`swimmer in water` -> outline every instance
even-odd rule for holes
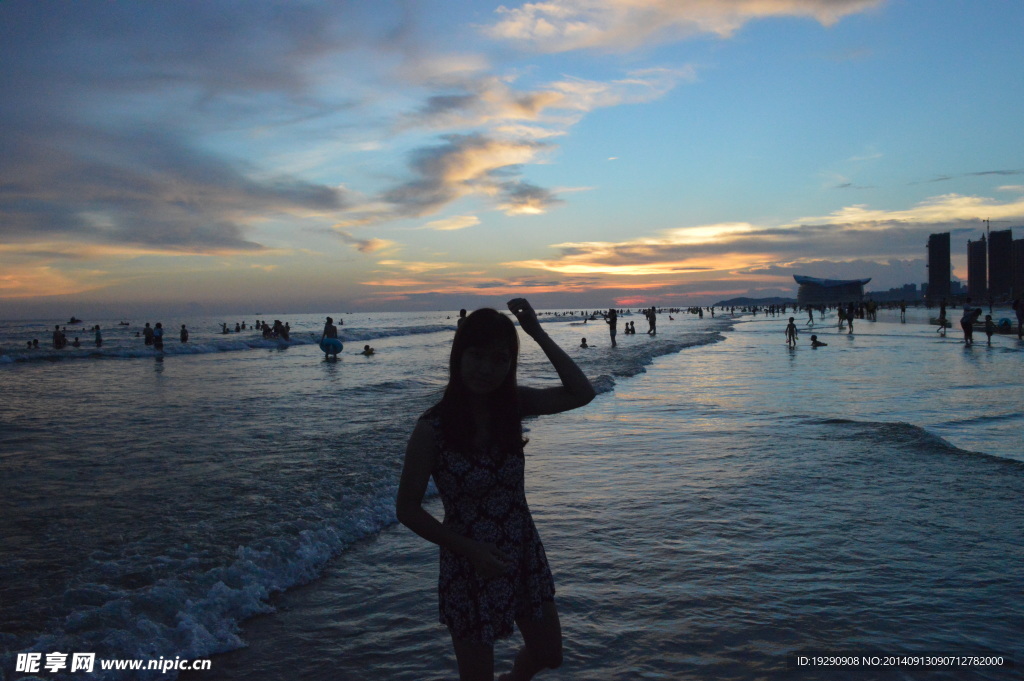
[[[818,340],[816,335],[812,335],[810,338],[812,348],[827,346],[827,344],[819,341]]]
[[[157,322],[154,328],[152,344],[155,350],[162,351],[163,349],[163,330],[162,323]]]
[[[586,338],[582,338],[580,346],[582,348],[587,348],[590,346],[588,346]]]
[[[323,343],[325,339],[338,339],[338,332],[331,317],[327,317],[319,344],[323,350]],[[324,350],[325,354],[325,358],[329,358],[333,355],[335,359],[337,356],[337,347],[335,344],[331,344],[328,349]]]
[[[375,352],[374,348],[373,348],[368,345],[364,345],[364,348],[361,354],[365,356],[369,356],[374,354]]]

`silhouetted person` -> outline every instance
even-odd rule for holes
[[[1016,314],[1018,325],[1018,339],[1024,339],[1024,299],[1019,298],[1013,301],[1013,309]]]
[[[544,389],[516,385],[519,342],[515,325],[504,315],[492,309],[475,310],[455,333],[449,360],[449,381],[441,401],[420,417],[407,446],[396,502],[397,519],[421,537],[440,546],[438,593],[440,621],[449,628],[461,679],[494,679],[494,640],[511,637],[517,624],[525,640],[506,679],[530,679],[541,670],[562,665],[562,638],[554,595],[554,582],[540,538],[529,511],[524,490],[522,418],[535,415],[559,413],[584,406],[594,398],[595,391],[582,371],[542,328],[531,305],[521,297],[508,302],[523,332],[535,341],[548,358],[562,384]],[[424,497],[432,477],[444,506],[444,523],[424,509]]]
[[[338,339],[338,331],[336,326],[335,326],[331,317],[326,317],[326,320],[320,341],[322,341],[327,338],[334,339]]]
[[[969,346],[973,344],[973,326],[974,322],[982,312],[981,308],[974,308],[971,304],[971,298],[967,298],[963,309],[963,313],[960,322],[964,337],[964,343]]]
[[[785,329],[785,334],[788,346],[792,348],[796,347],[798,335],[798,332],[794,317],[790,317],[789,322]]]

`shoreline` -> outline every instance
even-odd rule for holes
[[[846,534],[874,536],[881,565],[905,565],[911,583],[958,565],[932,566],[913,547],[926,540],[932,555],[946,554],[956,541],[947,529],[925,538],[913,534],[921,526],[958,527],[948,512],[964,507],[969,524],[958,533],[994,543],[977,547],[980,574],[1004,569],[1008,537],[1024,536],[1019,509],[1002,503],[1020,493],[1021,463],[1004,452],[1021,424],[1021,382],[1013,373],[991,386],[1003,367],[1019,368],[1020,346],[1005,342],[963,351],[919,325],[864,321],[851,337],[819,325],[831,347],[786,351],[780,317],[666,322],[655,339],[621,337],[619,349],[573,350],[609,387],[586,410],[529,421],[527,493],[555,574],[569,654],[564,678],[623,678],[652,673],[746,679],[773,674],[786,654],[816,642],[814,638],[749,630],[734,598],[799,633],[833,628],[874,641],[898,620],[877,608],[867,629],[846,613],[848,589],[899,590],[920,618],[935,615],[925,592],[890,584],[888,573],[866,574],[862,556],[838,551]],[[223,571],[229,592],[209,591],[220,615],[180,603],[160,614],[171,631],[203,615],[187,647],[170,634],[156,644],[197,652],[231,644],[237,630],[248,648],[215,655],[213,671],[190,674],[194,679],[243,678],[286,681],[307,668],[310,678],[334,678],[339,664],[354,678],[451,678],[449,636],[436,621],[436,549],[389,520],[396,472],[412,415],[435,386],[422,380],[426,360],[440,374],[448,333],[399,337],[378,344],[382,354],[372,361],[323,362],[312,347],[284,352],[229,353],[163,362],[79,363],[67,374],[44,366],[11,374],[59,400],[73,384],[85,425],[94,410],[147,445],[139,452],[108,450],[103,432],[88,451],[92,464],[118,470],[127,456],[146,472],[116,479],[134,485],[110,497],[144,523],[124,546],[122,516],[96,516],[115,533],[114,541],[90,530],[88,570],[80,575],[95,598],[111,587],[148,616],[155,592],[145,575],[215,555],[257,560],[256,572]],[[287,566],[307,557],[309,545],[295,546],[298,537],[351,531],[362,538],[339,548],[324,564],[268,599],[279,613],[238,618],[237,599],[290,580]],[[150,646],[145,620],[124,619],[88,633],[98,636],[140,635],[139,642]],[[800,594],[832,592],[826,606],[844,613],[839,621],[804,612]],[[537,351],[522,354],[524,384],[542,384],[550,378]],[[148,475],[172,472],[166,503],[149,504]],[[73,411],[49,425],[77,442],[60,460],[73,466],[80,428],[67,422]],[[192,435],[173,426],[194,412],[221,416]],[[976,635],[1003,642],[1005,625],[970,619]],[[982,613],[973,593],[955,589],[947,606]],[[901,514],[866,515],[909,502],[916,526],[904,528]],[[937,646],[961,640],[942,625],[923,630]],[[221,539],[205,546],[190,526],[207,522]],[[48,513],[58,524],[39,530],[59,540],[64,510],[63,502]],[[578,335],[580,327],[567,323],[550,328],[563,344]],[[171,583],[192,590],[193,571],[168,572]],[[386,525],[368,538],[357,531],[369,519]],[[997,595],[1011,608],[1017,600],[996,577]],[[152,537],[165,534],[179,549],[170,554]],[[99,611],[77,609],[73,614],[103,624]],[[15,406],[48,423],[34,402]],[[834,584],[806,580],[833,572],[843,578]],[[85,486],[99,467],[76,473]],[[814,574],[805,574],[806,555],[817,561]],[[326,410],[308,405],[334,395]],[[762,564],[759,556],[779,553],[778,561]],[[689,657],[663,654],[669,644]],[[105,381],[112,374],[121,378],[113,391]],[[359,505],[365,501],[375,509],[370,519]]]

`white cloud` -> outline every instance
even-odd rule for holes
[[[480,221],[478,217],[471,215],[459,215],[429,222],[422,228],[443,231],[455,231],[479,225]]]
[[[845,16],[877,6],[882,0],[549,0],[542,2],[526,3],[517,8],[499,7],[499,21],[484,29],[491,38],[523,44],[544,52],[560,52],[582,49],[624,51],[655,43],[681,39],[704,34],[728,37],[748,22],[759,19],[784,16],[812,18],[824,25],[832,25]]]
[[[869,228],[873,226],[890,227],[895,223],[926,224],[938,224],[962,221],[979,221],[983,219],[1020,219],[1024,214],[1024,198],[1002,204],[994,199],[975,196],[967,196],[951,193],[930,198],[908,209],[896,210],[872,209],[863,204],[845,207],[825,216],[800,218],[790,226],[803,225],[826,224]]]
[[[449,84],[438,94],[428,98],[425,105],[416,112],[403,118],[399,127],[423,127],[437,129],[463,129],[484,126],[512,135],[519,135],[536,139],[562,134],[579,120],[580,115],[598,108],[649,102],[662,97],[682,81],[696,80],[696,68],[691,65],[675,68],[652,68],[627,72],[624,77],[608,81],[568,78],[548,83],[531,90],[518,90],[513,87],[514,78],[488,75],[465,79],[456,84]]]
[[[335,229],[336,234],[346,243],[353,246],[359,251],[367,254],[376,252],[395,245],[393,241],[377,238],[360,239],[343,230]]]

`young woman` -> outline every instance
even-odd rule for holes
[[[525,500],[522,417],[558,413],[589,404],[596,394],[587,377],[541,328],[534,311],[526,299],[516,298],[507,303],[523,330],[540,346],[561,378],[561,387],[538,389],[517,386],[518,336],[513,322],[493,309],[476,310],[459,325],[453,341],[449,364],[450,378],[442,400],[420,418],[409,441],[396,504],[397,518],[420,536],[440,546],[439,606],[440,621],[450,629],[462,681],[494,680],[494,640],[510,636],[516,623],[526,643],[516,656],[512,671],[500,678],[509,681],[529,680],[539,671],[561,665],[562,647],[560,624],[554,602],[554,584],[545,554]],[[429,477],[433,476],[446,511],[441,523],[421,507]]]

